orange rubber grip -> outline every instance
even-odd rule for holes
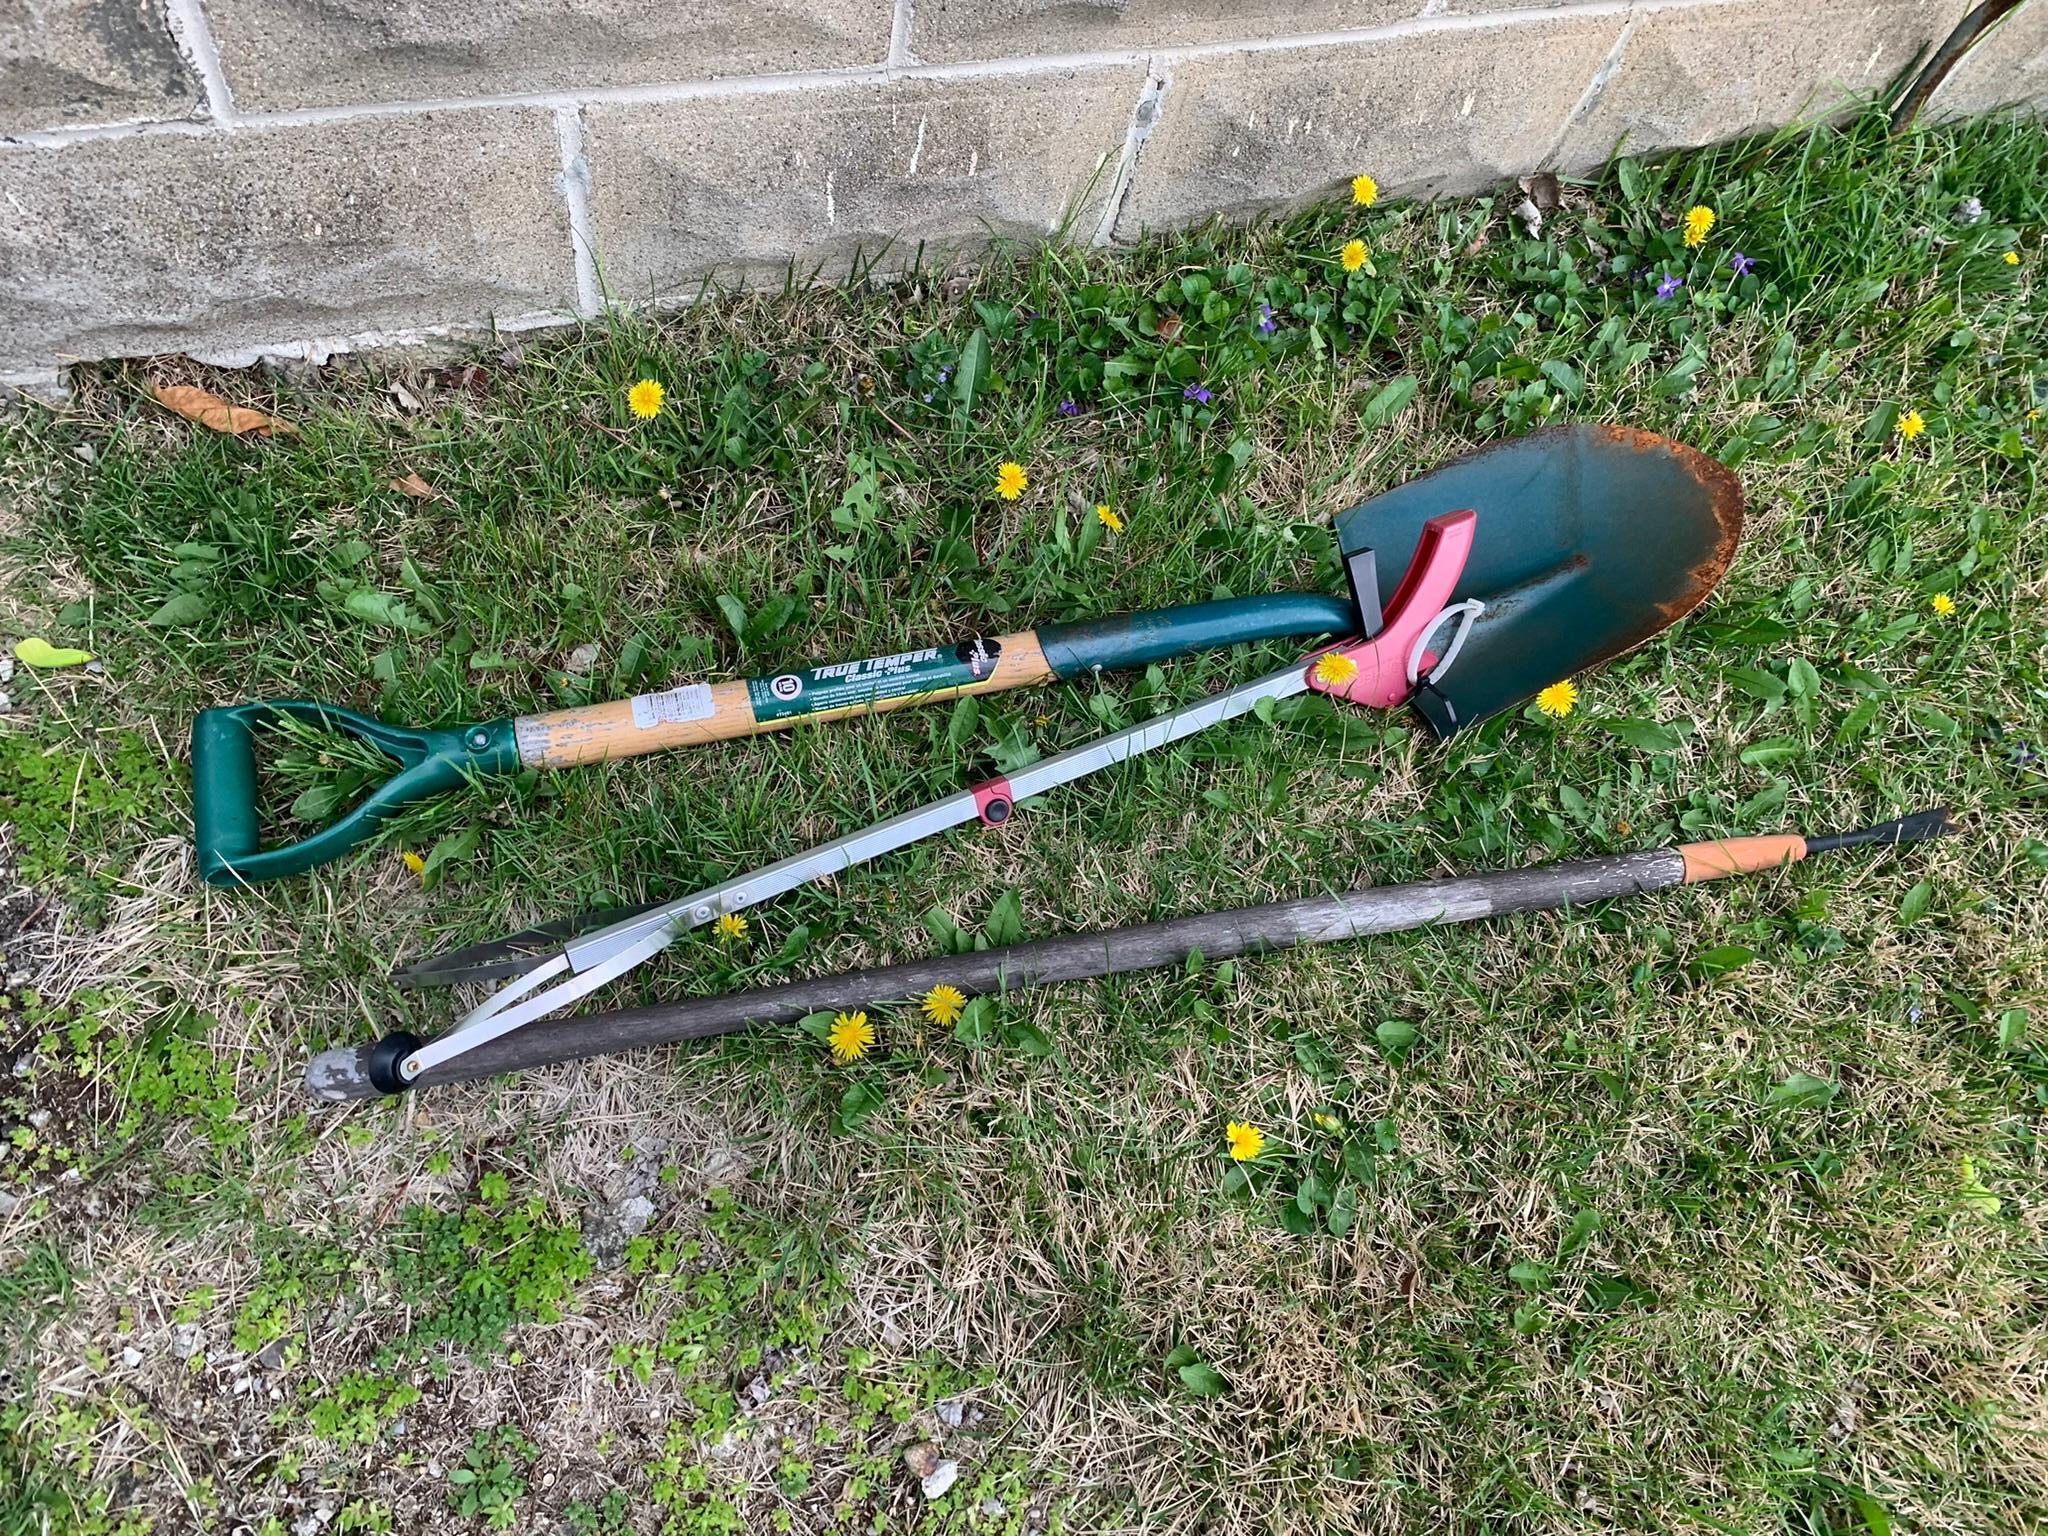
[[[1684,883],[1695,883],[1787,865],[1806,857],[1806,839],[1796,833],[1727,839],[1682,845],[1677,850],[1684,860]]]

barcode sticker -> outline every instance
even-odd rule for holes
[[[664,692],[635,696],[630,701],[633,724],[643,730],[663,724],[691,722],[711,718],[716,712],[710,685],[695,684],[681,686]]]

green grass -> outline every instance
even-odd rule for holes
[[[0,1529],[284,1528],[318,1503],[346,1530],[974,1530],[2031,1531],[2048,1522],[2041,1118],[2047,1104],[2041,436],[2048,377],[2036,288],[2048,213],[2048,129],[2020,121],[1952,125],[1889,142],[1878,119],[1610,170],[1527,239],[1501,199],[1306,212],[1281,224],[1188,232],[1118,254],[1048,250],[836,293],[718,297],[674,317],[628,317],[441,367],[255,380],[169,362],[86,371],[71,411],[17,413],[0,432],[0,624],[93,648],[108,672],[18,675],[0,730],[0,800],[24,872],[81,935],[0,1029],[28,1065],[0,1081],[1,1186],[25,1202],[0,1230],[15,1416],[0,1418]],[[1331,515],[1467,448],[1559,419],[1618,420],[1685,439],[1738,468],[1751,502],[1744,548],[1711,604],[1639,653],[1589,676],[1565,722],[1527,710],[1442,745],[1384,716],[1243,721],[1045,799],[1000,833],[956,834],[757,910],[742,946],[686,939],[617,1003],[927,954],[983,936],[1104,926],[1324,889],[1736,832],[1847,827],[1948,801],[1971,834],[1904,855],[1844,854],[1724,888],[1030,994],[978,1016],[972,1042],[887,1014],[875,1058],[849,1073],[797,1028],[315,1115],[295,1082],[308,1052],[449,1019],[450,999],[391,989],[388,965],[574,909],[680,894],[1275,664],[1279,649],[475,789],[425,808],[350,863],[248,893],[203,891],[190,875],[180,744],[194,709],[251,697],[309,697],[433,725],[1142,606],[1340,583]],[[176,376],[298,422],[298,438],[237,443],[171,421],[143,391]],[[280,819],[363,788],[346,754],[292,740],[267,788]],[[591,1273],[578,1222],[644,1184],[660,1212],[619,1271]],[[900,1458],[926,1438],[963,1467],[956,1491],[927,1507]],[[1270,1138],[1247,1178],[1221,1155],[1231,1119]],[[633,423],[623,391],[645,375],[669,389],[658,420]],[[957,371],[981,332],[994,371],[964,409]],[[1720,215],[1697,253],[1675,235],[1696,202]],[[1031,475],[1016,504],[990,494],[1004,459]],[[1373,264],[1348,278],[1334,257],[1357,234]]]

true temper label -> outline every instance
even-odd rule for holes
[[[936,647],[840,663],[748,681],[749,698],[757,721],[871,708],[881,701],[967,689],[988,680],[994,673],[1002,647],[993,637],[975,637],[950,647]]]

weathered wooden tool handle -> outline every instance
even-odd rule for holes
[[[441,1067],[427,1069],[411,1086],[425,1087],[798,1019],[810,1013],[912,999],[943,983],[972,996],[1180,964],[1198,950],[1208,960],[1338,941],[1444,922],[1452,923],[1664,889],[1687,878],[1686,854],[1669,848],[1511,871],[1292,900],[1093,933],[1078,934],[677,1003],[539,1021],[484,1044]],[[376,1097],[363,1049],[326,1052],[309,1064],[306,1083],[315,1097],[332,1101]]]

